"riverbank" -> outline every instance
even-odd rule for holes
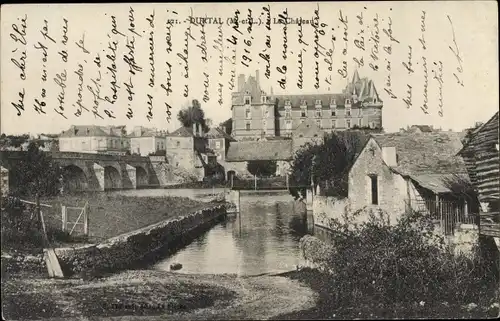
[[[498,299],[492,298],[470,298],[470,303],[466,305],[443,301],[427,302],[423,301],[405,305],[396,303],[390,304],[382,304],[374,300],[367,296],[365,300],[359,302],[355,305],[349,306],[340,306],[335,295],[337,285],[332,281],[332,277],[315,269],[305,268],[299,271],[295,271],[282,274],[284,278],[298,281],[302,284],[312,289],[318,296],[317,304],[312,308],[276,316],[274,320],[287,320],[308,319],[312,320],[327,319],[343,320],[348,319],[419,319],[423,318],[450,319],[473,319],[494,318],[499,316],[499,312]]]
[[[122,320],[161,320],[166,318],[178,320],[237,319],[266,319],[281,314],[312,308],[316,297],[312,291],[294,280],[278,276],[240,277],[232,275],[187,275],[161,271],[137,270],[122,273],[91,281],[71,280],[23,279],[2,279],[3,314],[8,319],[19,319],[50,318],[54,320],[65,320],[89,317],[93,319],[108,320],[118,317]]]

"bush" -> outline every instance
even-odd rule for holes
[[[276,161],[262,160],[256,160],[252,161],[248,161],[247,164],[247,171],[253,175],[261,177],[261,176],[268,177],[273,175],[276,173],[277,167]]]
[[[368,222],[356,225],[349,222],[331,221],[332,235],[334,250],[326,264],[333,276],[332,281],[335,285],[334,295],[337,299],[339,305],[348,306],[369,302],[381,304],[405,304],[419,302],[458,302],[462,303],[479,302],[487,293],[491,294],[496,282],[494,275],[479,255],[468,256],[464,255],[456,255],[446,246],[443,238],[433,231],[434,226],[428,218],[417,212],[402,218],[396,225],[390,226],[386,220],[372,216]]]
[[[42,243],[42,236],[37,225],[38,219],[33,208],[27,207],[16,197],[9,196],[2,199],[2,204],[3,208],[1,216],[2,218],[2,245],[33,246],[40,246]]]

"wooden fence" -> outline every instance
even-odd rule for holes
[[[430,216],[432,219],[440,222],[441,228],[445,235],[453,235],[457,224],[471,224],[478,225],[478,214],[470,213],[468,211],[467,203],[463,202],[440,201],[424,199],[407,201],[407,210],[413,210]]]

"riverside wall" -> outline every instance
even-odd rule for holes
[[[184,238],[200,229],[206,229],[212,226],[220,218],[226,214],[226,206],[222,204],[216,206],[197,211],[191,214],[153,224],[140,229],[111,238],[101,243],[72,248],[56,248],[55,252],[59,260],[65,276],[80,274],[90,275],[125,269],[136,263],[146,259],[159,251],[177,247],[179,242]]]

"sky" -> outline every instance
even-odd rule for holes
[[[446,129],[460,130],[488,120],[498,109],[498,16],[496,3],[492,1],[427,2],[221,3],[195,4],[68,4],[46,5],[3,5],[1,11],[1,80],[0,131],[7,134],[36,133],[58,133],[73,125],[125,125],[130,129],[138,125],[172,131],[181,125],[176,119],[177,112],[198,98],[207,117],[217,124],[231,117],[231,78],[236,85],[238,74],[253,75],[259,69],[261,89],[276,94],[311,94],[340,93],[357,69],[360,76],[372,79],[383,102],[383,127],[389,132],[414,124],[427,124]],[[188,23],[190,17],[213,17],[204,25]],[[302,89],[298,86],[300,67],[299,52],[302,52]],[[270,77],[266,77],[266,62],[262,57],[268,54],[270,62]],[[291,20],[285,25],[276,21],[286,13]],[[249,31],[247,20],[249,9],[255,22]],[[238,13],[239,27],[229,21]],[[269,31],[265,23],[268,11],[271,18]],[[297,18],[303,18],[301,37]],[[234,35],[237,39],[236,46],[229,42]],[[41,107],[45,114],[37,113],[35,106]],[[170,106],[171,119],[169,121],[166,104]],[[19,109],[19,100],[23,100],[24,110]],[[287,83],[282,87],[279,82],[284,77]],[[319,80],[316,84],[316,62]],[[222,71],[219,57],[222,50]],[[153,40],[153,55],[150,42],[151,36]],[[99,54],[100,66],[95,61]],[[411,102],[408,91],[411,86]]]

